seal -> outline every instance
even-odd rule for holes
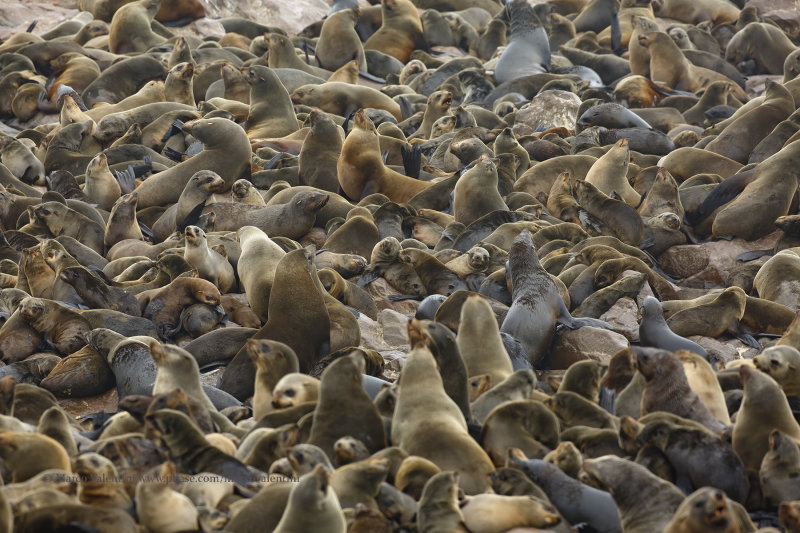
[[[297,249],[286,254],[278,263],[269,300],[268,319],[264,326],[254,334],[253,339],[269,339],[286,344],[294,350],[298,358],[300,372],[307,373],[318,358],[327,354],[330,348],[330,321],[323,297],[315,281],[316,273],[311,252],[304,249]],[[253,394],[254,368],[245,349],[241,349],[227,366],[220,380],[219,388],[231,394],[241,401]],[[298,329],[299,324],[304,324],[304,328]]]
[[[392,201],[398,203],[406,203],[417,194],[431,186],[431,182],[425,182],[405,176],[387,167],[382,161],[377,129],[361,108],[353,117],[353,128],[345,139],[340,157],[337,163],[338,179],[342,189],[349,198],[357,200],[374,193],[384,194]]]
[[[105,228],[104,237],[104,244],[106,249],[110,249],[114,244],[126,239],[133,239],[144,240],[142,232],[136,217],[136,210],[138,203],[138,193],[134,190],[133,192],[120,196],[114,203],[111,208],[111,212]]]
[[[679,505],[667,526],[663,529],[664,533],[699,533],[703,531],[718,531],[722,533],[733,533],[739,529],[735,511],[730,504],[723,491],[709,487],[703,487],[689,496]]]
[[[12,483],[19,483],[27,480],[48,469],[58,469],[68,472],[72,471],[69,456],[62,446],[54,439],[45,435],[34,433],[19,433],[3,430],[0,434],[0,441],[2,445],[0,456],[7,464],[10,470],[9,477]]]
[[[545,492],[548,498],[567,522],[574,524],[585,522],[598,531],[621,533],[622,529],[620,517],[613,499],[608,492],[596,489],[568,476],[555,466],[544,461],[535,459],[526,459],[523,454],[512,448],[509,452],[509,466],[519,469],[532,481]]]
[[[781,122],[789,117],[794,112],[794,101],[790,92],[782,84],[770,82],[766,86],[766,90],[763,96],[763,102],[755,108],[743,113],[730,122],[718,135],[705,146],[706,150],[722,155],[743,164],[748,162],[751,154],[758,144]]]
[[[220,299],[220,292],[214,284],[204,279],[179,277],[162,288],[141,292],[137,296],[143,316],[154,323],[161,337],[165,339],[172,337],[181,328],[181,311],[186,307],[194,303],[204,303],[213,306],[219,305]]]
[[[646,382],[642,398],[642,415],[657,411],[666,411],[698,422],[713,432],[718,433],[726,427],[714,417],[699,397],[690,387],[682,364],[674,352],[652,348],[634,348],[637,354],[638,370],[645,378]]]
[[[410,54],[416,49],[428,50],[427,44],[424,39],[424,31],[417,8],[410,0],[381,0],[381,11],[382,23],[379,29],[366,40],[363,46],[364,50],[376,50],[395,58],[404,64],[408,62]]]
[[[364,365],[363,358],[358,355],[339,358],[328,366],[323,373],[320,383],[319,400],[314,413],[309,443],[317,445],[332,459],[334,455],[334,444],[339,438],[349,435],[359,439],[373,453],[385,447],[386,437],[382,420],[374,404],[361,386],[361,369]]]
[[[504,347],[499,328],[490,305],[486,302],[484,298],[477,295],[469,295],[461,309],[457,340],[458,347],[467,369],[467,375],[471,377],[486,374],[490,375],[492,384],[499,384],[513,373],[513,367]]]
[[[696,343],[672,332],[664,317],[664,311],[659,301],[651,296],[646,296],[642,305],[642,318],[639,329],[640,342],[642,346],[674,351],[679,350],[686,350],[697,354],[708,360],[709,356],[706,350]]]
[[[295,372],[284,375],[274,387],[272,404],[275,408],[282,409],[292,407],[299,404],[309,402],[317,402],[319,390],[319,379],[306,375]]]
[[[253,185],[251,182],[245,179],[239,179],[231,186],[231,201],[262,207],[266,205],[264,198]]]
[[[590,183],[586,181],[576,181],[574,185],[575,195],[580,206],[589,214],[597,219],[610,228],[623,243],[636,246],[640,243],[644,232],[644,223],[636,210],[625,202],[607,196]]]
[[[763,459],[759,472],[759,478],[765,505],[776,506],[782,502],[791,500],[797,489],[796,473],[800,467],[800,450],[796,442],[776,429],[769,433],[769,448]]]
[[[20,316],[46,340],[51,343],[63,355],[68,355],[78,350],[86,344],[85,335],[89,333],[92,329],[88,322],[77,313],[53,301],[39,298],[28,297],[22,300],[19,305]]]
[[[214,203],[203,208],[203,214],[215,214],[215,220],[214,227],[216,231],[235,231],[244,226],[256,226],[268,234],[278,237],[286,237],[292,239],[298,239],[309,231],[314,226],[316,213],[325,206],[330,197],[329,193],[312,189],[300,192],[285,204],[269,204],[263,207],[250,206],[245,204],[226,202]]]
[[[512,304],[502,324],[500,331],[511,335],[522,343],[529,360],[534,366],[542,362],[554,337],[556,324],[561,324],[573,330],[586,325],[607,328],[607,324],[597,319],[587,318],[575,318],[570,315],[555,283],[541,265],[535,250],[530,232],[524,229],[514,241],[509,253],[509,270],[512,286]]]
[[[186,185],[195,173],[202,170],[212,171],[218,174],[224,181],[225,190],[249,170],[251,152],[249,140],[243,129],[234,122],[221,118],[209,118],[189,122],[182,127],[182,131],[191,135],[204,144],[202,152],[175,166],[148,178],[136,189],[139,196],[139,209],[177,202]]]
[[[788,214],[791,199],[787,199],[786,195],[793,194],[790,185],[796,178],[793,166],[800,156],[800,144],[791,143],[777,153],[756,166],[752,178],[734,199],[717,212],[712,224],[712,233],[715,237],[732,236],[754,241],[774,231],[774,222],[777,218]],[[748,208],[750,213],[747,224],[742,224],[741,217]],[[757,205],[758,209],[752,213],[752,205]]]
[[[704,486],[708,486],[723,490],[735,501],[744,502],[747,498],[749,490],[748,476],[743,464],[728,443],[722,441],[703,427],[672,416],[665,416],[666,413],[660,412],[642,418],[643,426],[636,437],[643,447],[651,446],[661,451],[667,458],[676,475],[676,480],[683,491],[690,491]]]
[[[337,174],[337,163],[342,150],[343,141],[341,129],[328,114],[316,109],[312,109],[307,118],[310,128],[301,148],[298,158],[298,176],[300,185],[305,185],[332,192],[336,192],[340,189]]]
[[[748,471],[758,473],[763,459],[769,448],[769,435],[772,430],[777,429],[796,441],[800,439],[800,427],[794,418],[785,395],[773,378],[749,365],[741,365],[738,372],[744,391],[742,403],[737,413],[732,435],[732,445],[735,452],[741,459]]]
[[[250,104],[246,132],[249,139],[260,138],[280,138],[295,132],[299,129],[297,121],[289,94],[274,71],[264,66],[256,65],[240,69],[244,78],[250,86]]]
[[[278,264],[286,253],[259,228],[252,226],[243,226],[237,231],[241,252],[237,266],[237,270],[241,286],[247,296],[249,305],[261,321],[266,322],[271,289]]]
[[[671,483],[658,477],[640,464],[615,456],[585,459],[578,478],[582,482],[610,493],[619,512],[623,530],[632,533],[644,533],[650,531],[659,531],[668,524],[673,514],[684,499],[683,493]],[[642,506],[643,497],[649,503]]]
[[[454,188],[453,208],[456,221],[467,226],[485,215],[494,211],[506,211],[508,208],[500,195],[498,188],[497,168],[491,159],[486,158],[479,161],[460,177]]]
[[[544,457],[546,452],[557,445],[559,438],[559,421],[555,414],[539,401],[524,399],[505,402],[492,410],[482,423],[480,438],[481,445],[486,450],[495,466],[499,468],[505,464],[507,449],[518,445],[523,452],[532,456]]]
[[[633,189],[627,179],[628,167],[630,160],[629,139],[621,139],[604,155],[597,159],[586,175],[585,181],[592,184],[599,190],[608,196],[615,192],[629,205],[635,208],[641,203],[641,195]]]
[[[312,107],[316,107],[328,113],[346,117],[355,110],[369,108],[385,110],[400,122],[403,118],[399,104],[388,96],[375,89],[365,86],[356,86],[347,83],[330,81],[319,85],[313,84],[303,85],[291,92],[291,101],[296,104],[302,104]]]
[[[290,533],[294,531],[305,531],[317,533],[329,532],[334,533],[344,533],[346,529],[345,518],[338,500],[331,484],[330,472],[325,465],[316,465],[312,471],[301,478],[300,482],[293,486],[284,512],[279,523],[274,530],[277,533]]]
[[[240,461],[233,457],[226,454],[209,443],[202,433],[186,414],[172,409],[159,409],[148,413],[145,417],[145,428],[155,433],[162,441],[167,448],[170,460],[175,463],[176,471],[188,474],[211,473],[223,476],[238,484],[245,485],[250,482],[257,481],[261,478]]]
[[[233,267],[227,259],[215,251],[209,248],[205,232],[196,226],[187,226],[184,232],[185,242],[184,259],[197,271],[200,278],[210,281],[219,288],[221,293],[228,293],[235,284],[235,276]]]
[[[161,0],[139,0],[139,1],[124,5],[115,11],[110,23],[108,40],[109,52],[116,54],[141,53],[164,42],[164,38],[154,32],[151,28],[151,23],[157,12],[161,3]]]
[[[59,279],[71,285],[86,305],[93,309],[107,309],[124,313],[135,317],[141,315],[140,307],[134,295],[128,291],[108,285],[95,274],[81,266],[62,268],[59,274]]]
[[[495,80],[499,84],[511,81],[521,77],[550,71],[550,44],[544,28],[539,22],[533,8],[527,2],[516,0],[507,4],[506,9],[508,17],[511,22],[507,45],[502,53],[495,66]]]
[[[368,70],[364,49],[361,40],[354,28],[359,16],[359,9],[344,9],[331,15],[324,20],[315,49],[315,58],[319,66],[330,71],[335,71],[353,59],[358,60],[358,69],[362,71]]]
[[[410,353],[399,379],[400,389],[392,421],[391,441],[410,454],[426,458],[441,468],[459,471],[459,485],[466,493],[473,494],[483,492],[488,486],[488,474],[494,469],[491,460],[483,450],[468,434],[466,421],[460,409],[446,394],[432,353],[422,345],[417,345]]]
[[[459,533],[465,533],[469,531],[466,527],[460,508],[458,499],[459,473],[452,471],[444,471],[436,474],[429,479],[425,485],[419,500],[419,508],[416,523],[419,530],[424,531],[444,530]]]
[[[156,238],[162,241],[168,238],[176,228],[181,231],[188,225],[193,224],[198,225],[196,219],[198,212],[201,212],[206,203],[212,198],[214,193],[223,191],[226,183],[216,172],[200,170],[193,174],[185,185],[176,203],[167,208],[152,226]]]
[[[764,351],[753,358],[753,362],[756,368],[769,375],[779,384],[787,396],[795,396],[800,395],[800,354],[797,349],[790,345],[784,344],[768,347]]]
[[[170,481],[163,482],[161,479],[171,480],[175,477],[176,471],[175,465],[171,463],[166,463],[158,468],[159,474],[165,476],[152,481],[141,480],[136,486],[135,495],[135,501],[139,523],[150,530],[181,530],[196,527],[198,523],[199,513],[192,502],[188,497],[173,489]]]

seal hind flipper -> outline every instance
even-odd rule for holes
[[[123,194],[127,194],[133,191],[135,187],[135,172],[131,164],[127,169],[120,171],[115,171],[115,175]]]
[[[730,202],[740,194],[744,189],[755,177],[755,167],[746,171],[740,172],[729,177],[718,184],[707,196],[690,219],[690,223],[694,226],[710,215],[718,208]]]
[[[158,242],[158,240],[154,233],[150,228],[140,221],[137,221],[140,230],[145,237],[150,240],[154,243]]]
[[[572,316],[561,298],[559,296],[559,305],[560,309],[559,314],[556,318],[556,325],[557,331],[561,328],[566,328],[572,330],[587,326],[596,327],[604,329],[613,330],[612,325],[602,320],[585,317],[577,318]]]
[[[204,201],[197,204],[189,213],[183,220],[176,225],[175,231],[183,232],[187,226],[194,225],[197,221],[205,206],[205,201]]]
[[[616,390],[603,387],[600,390],[598,402],[601,407],[611,414],[616,416]]]
[[[367,72],[359,70],[359,76],[371,81],[378,83],[386,84],[386,80],[377,76],[375,76]]]
[[[171,138],[178,133],[182,133],[182,129],[184,124],[184,122],[177,118],[171,125],[170,127],[161,139],[162,144],[167,142]]]
[[[28,248],[34,247],[38,245],[40,241],[35,237],[26,233],[16,230],[8,230],[3,233],[9,245],[16,250],[20,252]]]
[[[407,98],[403,96],[399,96],[397,99],[398,104],[401,110],[401,115],[404,120],[414,115],[414,110]]]
[[[274,167],[284,154],[284,152],[278,152],[277,154],[273,156],[270,160],[266,162],[264,166],[264,170],[269,170],[274,168]]]
[[[409,177],[416,179],[419,179],[420,175],[422,159],[421,161],[421,149],[415,145],[408,149],[404,146],[400,147],[405,174]]]
[[[170,147],[166,147],[162,152],[165,156],[174,161],[181,162],[184,155],[184,153],[179,152],[175,150]]]
[[[371,270],[365,271],[360,277],[357,283],[358,286],[362,287],[367,285],[383,276],[380,270],[376,268]]]

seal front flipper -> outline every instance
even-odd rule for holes
[[[755,250],[747,252],[740,254],[735,259],[740,262],[748,262],[759,258],[764,256],[773,254],[774,250],[771,249],[767,250]]]
[[[611,34],[611,40],[612,50],[616,53],[621,52],[621,42],[622,34],[619,19],[618,3],[614,2],[614,7],[611,12],[610,26]]]
[[[560,315],[556,318],[556,324],[557,332],[559,327],[565,327],[572,330],[587,326],[596,327],[604,329],[613,330],[613,327],[608,323],[599,319],[583,317],[580,318],[572,317],[565,305],[563,301],[559,298]]]

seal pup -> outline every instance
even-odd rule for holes
[[[280,521],[274,530],[275,533],[293,533],[301,531],[311,533],[344,533],[346,529],[345,518],[337,497],[330,483],[330,473],[327,467],[323,465],[317,465],[311,472],[302,477],[300,481],[292,487],[285,510]]]
[[[530,232],[524,229],[514,241],[509,254],[509,271],[512,287],[512,303],[499,331],[511,335],[522,343],[529,361],[534,365],[539,364],[547,352],[555,333],[556,323],[571,329],[575,329],[585,326],[591,326],[611,329],[607,323],[597,319],[572,317],[567,309],[555,283],[541,265],[535,250]]]

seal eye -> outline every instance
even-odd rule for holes
[[[295,395],[295,391],[292,389],[287,389],[284,394],[289,397],[294,397]]]

